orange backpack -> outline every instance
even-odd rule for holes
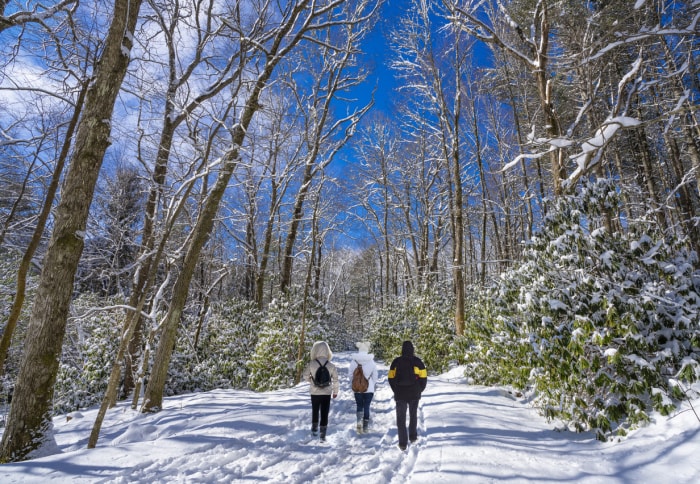
[[[358,362],[357,366],[353,373],[352,382],[352,388],[353,392],[359,393],[363,393],[367,391],[368,387],[368,381],[364,374],[362,367]]]

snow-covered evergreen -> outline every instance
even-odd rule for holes
[[[522,263],[504,275],[495,290],[487,321],[473,330],[475,345],[470,359],[475,380],[487,383],[502,382],[533,393],[534,402],[547,416],[561,418],[578,430],[595,429],[603,439],[614,431],[621,433],[648,419],[650,408],[667,415],[685,394],[687,387],[700,376],[700,272],[693,269],[696,255],[672,240],[666,240],[643,221],[625,221],[629,226],[623,231],[605,229],[604,221],[609,211],[616,207],[617,195],[611,183],[603,181],[586,187],[579,195],[561,198],[552,209],[541,232],[526,247]]]
[[[272,301],[268,308],[260,329],[257,345],[248,363],[250,388],[259,391],[274,390],[293,386],[309,358],[309,351],[316,340],[326,340],[333,350],[335,346],[326,322],[330,319],[325,307],[312,298],[308,298],[305,317],[303,300],[290,293]]]
[[[206,391],[218,388],[246,388],[248,380],[247,362],[257,343],[258,333],[262,318],[262,314],[253,302],[234,299],[230,299],[211,308],[201,327],[191,323],[181,331],[175,354],[171,363],[170,377],[167,387],[170,394],[178,394],[195,391]]]
[[[369,338],[372,343],[373,351],[378,358],[388,361],[400,355],[403,340],[412,340],[416,348],[416,352],[420,354],[430,373],[440,373],[446,371],[452,363],[463,361],[464,345],[459,343],[461,339],[456,338],[454,332],[454,314],[453,299],[448,292],[429,291],[423,294],[410,295],[404,300],[394,300],[383,309],[375,312],[371,315],[367,324],[370,333]]]
[[[119,343],[121,310],[101,310],[96,308],[115,306],[124,302],[116,298],[101,300],[92,293],[86,293],[79,296],[73,303],[72,314],[68,321],[64,347],[54,390],[54,401],[53,405],[55,413],[66,413],[99,404],[106,389],[113,363]]]

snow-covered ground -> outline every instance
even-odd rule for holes
[[[342,392],[332,403],[327,443],[321,443],[310,436],[310,403],[307,383],[291,389],[264,393],[224,390],[167,398],[160,414],[140,415],[124,403],[107,413],[97,449],[86,450],[87,441],[97,410],[93,409],[55,419],[56,439],[60,453],[42,458],[0,466],[0,483],[44,483],[49,482],[108,483],[338,482],[385,483],[491,482],[678,483],[700,482],[700,423],[689,407],[671,417],[656,417],[655,422],[620,441],[600,443],[592,435],[557,431],[531,408],[499,389],[469,386],[457,371],[429,379],[419,410],[419,440],[405,451],[398,450],[392,395],[386,380],[386,367],[380,365],[380,383],[372,407],[371,432],[359,436],[354,429],[355,409],[347,372],[350,355],[341,353],[333,358],[340,370]]]

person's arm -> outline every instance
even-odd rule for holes
[[[416,365],[418,369],[418,382],[420,389],[421,393],[424,391],[427,385],[427,370],[424,364],[421,359],[417,358]]]
[[[311,385],[315,384],[314,383],[313,378],[313,373],[311,368],[312,364],[311,361],[306,367],[304,373],[304,379]]]
[[[330,370],[332,382],[332,398],[336,398],[339,392],[339,380],[337,368],[333,365]]]
[[[397,359],[394,359],[391,364],[388,374],[388,381],[393,392],[394,390],[395,393],[396,379],[396,373]]]

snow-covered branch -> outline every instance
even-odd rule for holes
[[[79,0],[62,0],[51,7],[40,9],[41,5],[38,6],[31,11],[18,11],[8,16],[0,15],[0,32],[12,27],[25,25],[31,23],[42,23],[49,19],[61,11],[68,11],[73,4],[77,4]],[[4,7],[5,2],[1,3]]]
[[[594,166],[599,163],[604,153],[604,149],[613,139],[620,129],[624,128],[635,127],[641,124],[639,120],[629,117],[621,116],[606,120],[597,130],[594,136],[581,143],[580,152],[570,157],[576,164],[576,168],[571,174],[565,182],[569,186],[574,185],[582,175],[586,173]]]

